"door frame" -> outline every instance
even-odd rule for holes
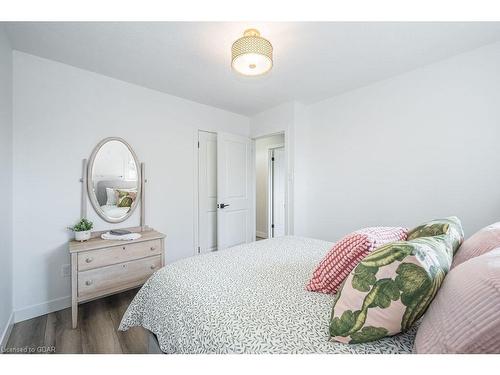
[[[284,165],[285,173],[285,235],[293,235],[293,230],[290,223],[292,223],[293,205],[291,170],[289,140],[289,133],[287,130],[283,130],[253,137],[252,142],[253,155],[252,160],[253,181],[252,185],[254,197],[253,202],[253,235],[256,236],[256,170],[255,157],[256,149],[255,144],[257,139],[267,138],[276,135],[282,134],[284,137],[284,143],[268,145],[268,153],[271,148],[285,147],[285,167]],[[269,193],[268,196],[268,239],[270,234],[269,229],[270,225],[269,220]],[[268,187],[268,193],[269,191],[269,185]],[[269,184],[269,177],[268,182]]]
[[[194,166],[193,171],[193,255],[199,255],[199,158],[199,131],[209,131],[202,128],[194,127],[193,132],[193,162]]]
[[[272,227],[273,218],[274,214],[273,208],[274,208],[273,196],[274,190],[274,167],[272,159],[273,155],[275,149],[283,148],[286,156],[286,149],[284,143],[279,144],[272,144],[267,147],[268,155],[268,184],[267,193],[267,230],[268,234],[267,238],[274,238],[274,231]],[[285,213],[285,235],[287,233],[286,212]],[[286,180],[285,183],[285,195],[284,199],[286,204]],[[273,232],[273,236],[269,235]],[[286,169],[286,163],[284,167]],[[286,179],[286,173],[285,176]]]

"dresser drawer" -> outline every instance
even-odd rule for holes
[[[78,274],[78,297],[90,297],[94,295],[110,293],[123,289],[130,288],[143,283],[157,270],[161,268],[161,256],[155,256],[146,258],[91,270],[80,272]]]
[[[88,270],[141,258],[156,255],[160,255],[162,250],[161,244],[161,240],[154,240],[148,241],[128,244],[84,252],[78,253],[78,270],[81,271]]]

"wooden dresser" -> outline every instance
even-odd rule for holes
[[[73,328],[77,327],[78,304],[140,286],[157,270],[164,266],[165,262],[164,249],[164,241],[165,235],[153,230],[141,232],[142,238],[130,241],[112,240],[104,240],[98,237],[85,242],[71,241],[69,245],[71,259],[72,307],[72,322]]]

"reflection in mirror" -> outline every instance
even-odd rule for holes
[[[124,141],[117,139],[110,139],[102,142],[95,150],[89,166],[89,194],[94,207],[100,216],[107,221],[112,222],[119,222],[125,220],[134,210],[138,202],[140,185],[138,161],[130,148]]]

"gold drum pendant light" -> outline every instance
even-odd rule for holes
[[[248,76],[258,76],[267,73],[273,67],[273,48],[270,42],[266,39],[260,36],[260,32],[255,29],[246,29],[242,37],[235,41],[232,46],[232,68],[239,73]]]

